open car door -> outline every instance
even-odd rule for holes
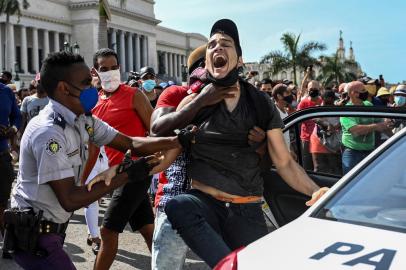
[[[315,123],[315,129],[312,140],[313,144],[309,147],[310,157],[303,148],[300,136],[301,126],[313,122],[322,123],[330,120],[334,123],[340,123],[340,117],[359,117],[367,119],[372,119],[376,122],[383,121],[390,119],[393,123],[392,133],[406,125],[406,110],[403,108],[354,106],[334,107],[321,106],[310,108],[293,113],[284,119],[285,128],[283,132],[289,132],[290,142],[290,149],[300,165],[305,169],[307,173],[313,181],[321,187],[331,187],[343,176],[342,169],[341,158],[342,146],[335,152],[325,137],[325,135],[316,128],[323,129]],[[285,182],[278,174],[274,166],[263,170],[264,186],[264,197],[274,216],[278,226],[282,226],[296,218],[306,211],[307,207],[304,203],[311,198],[294,190],[289,186]],[[381,144],[392,135],[390,134],[375,132],[375,148]],[[341,145],[341,127],[338,127],[335,131],[336,140],[340,140]],[[327,153],[322,153],[320,144],[325,147],[328,151]]]

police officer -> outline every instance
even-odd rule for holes
[[[97,176],[92,189],[78,185],[81,174],[81,170],[87,157],[86,144],[90,140],[98,146],[107,145],[122,151],[130,149],[138,156],[154,153],[162,150],[181,146],[176,137],[160,138],[132,138],[124,136],[108,125],[95,117],[91,116],[90,111],[97,102],[97,90],[91,86],[91,74],[82,57],[68,52],[57,52],[49,55],[42,65],[41,74],[41,85],[46,91],[50,99],[49,103],[36,118],[29,122],[21,141],[20,168],[17,183],[13,191],[12,206],[21,209],[32,208],[37,218],[39,212],[43,214],[39,226],[39,234],[35,250],[16,249],[14,256],[16,262],[25,269],[76,269],[68,256],[63,250],[64,234],[72,212],[97,200],[105,194],[126,183],[129,179],[146,177],[150,169],[159,162],[156,157],[152,156],[134,161],[129,161],[113,167]],[[96,183],[100,181],[106,183]]]

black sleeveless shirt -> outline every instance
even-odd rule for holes
[[[257,113],[269,114],[269,120],[265,128],[269,130],[276,128],[283,128],[283,123],[277,110],[274,104],[270,98],[263,96],[269,101],[265,103],[269,107],[263,112],[258,112],[248,100],[248,95],[247,91],[259,91],[255,89],[245,89],[253,86],[246,84],[240,84],[241,95],[236,107],[232,112],[229,112],[224,101],[220,103],[210,110],[210,115],[198,125],[199,129],[196,135],[196,143],[192,145],[191,152],[192,161],[187,168],[188,174],[191,178],[209,186],[234,195],[245,196],[262,196],[263,190],[263,180],[260,174],[260,156],[255,152],[256,148],[248,145],[248,136],[249,130],[258,125],[258,120]]]

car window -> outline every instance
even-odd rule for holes
[[[406,233],[406,172],[404,162],[406,159],[406,137],[403,132],[403,138],[399,140],[389,148],[388,148],[369,164],[365,167],[360,169],[360,172],[323,207],[316,213],[315,217],[332,220],[400,231]]]
[[[406,126],[406,120],[391,118],[353,117],[338,117],[322,117],[314,118],[298,123],[285,131],[285,140],[289,139],[290,150],[295,158],[307,172],[334,175],[337,179],[346,173],[370,153],[392,136]],[[371,131],[377,123],[381,126],[381,131]],[[356,127],[363,127],[367,130],[357,130]]]

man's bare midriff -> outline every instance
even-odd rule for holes
[[[231,202],[235,199],[244,198],[244,197],[227,193],[222,191],[218,189],[207,185],[197,180],[192,179],[191,185],[192,187],[193,188],[201,191],[212,196],[212,197],[220,199],[225,201],[228,200]],[[257,197],[258,200],[262,200],[260,196],[249,196],[252,197]]]

